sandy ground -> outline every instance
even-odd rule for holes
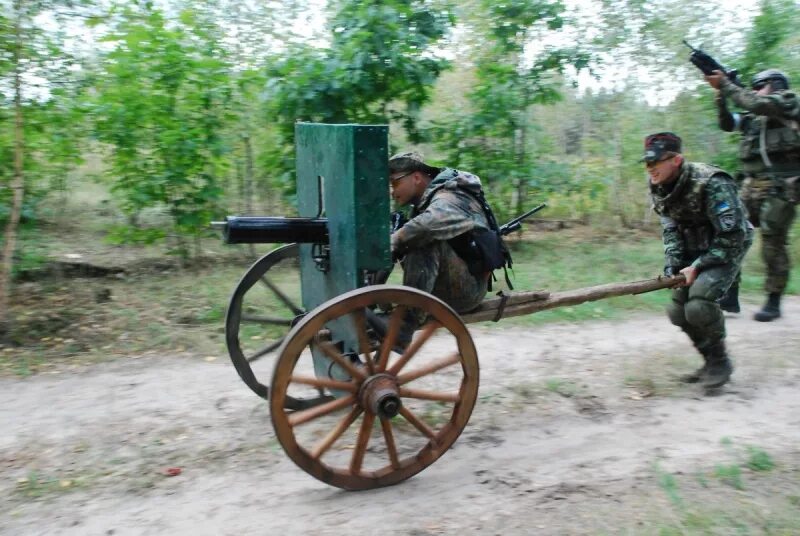
[[[147,357],[124,359],[87,369],[22,379],[0,378],[0,533],[17,535],[238,534],[656,534],[667,524],[693,534],[686,514],[739,510],[751,534],[774,522],[775,513],[793,508],[785,499],[800,496],[800,333],[800,297],[786,301],[784,318],[766,325],[751,321],[755,303],[728,319],[729,345],[737,367],[733,382],[713,395],[675,379],[700,363],[685,337],[658,314],[622,321],[521,328],[472,329],[481,361],[480,399],[462,436],[442,458],[413,478],[394,487],[362,492],[344,492],[309,477],[286,457],[272,432],[267,405],[244,387],[225,358]],[[772,471],[742,473],[742,486],[727,485],[714,475],[714,469],[740,463],[754,447],[777,465]],[[182,469],[178,477],[164,475],[171,466]],[[727,534],[723,529],[697,532]]]

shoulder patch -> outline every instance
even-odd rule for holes
[[[729,211],[731,208],[727,201],[721,201],[716,204],[715,208],[715,212],[718,214]]]
[[[736,225],[736,216],[732,212],[728,212],[719,216],[719,224],[721,232],[729,232],[735,229]]]

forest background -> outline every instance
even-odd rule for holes
[[[794,0],[743,2],[706,1],[691,7],[679,0],[652,3],[635,0],[467,0],[462,2],[385,0],[247,1],[0,0],[0,222],[4,231],[0,284],[1,368],[23,375],[76,359],[172,349],[222,355],[221,325],[228,294],[256,249],[224,247],[207,223],[228,214],[293,215],[294,189],[293,133],[295,121],[389,124],[392,149],[417,148],[433,163],[462,168],[480,175],[501,221],[546,200],[546,219],[571,228],[560,235],[521,236],[514,245],[519,284],[560,288],[656,275],[661,265],[659,231],[650,209],[641,155],[643,135],[669,129],[683,136],[687,157],[736,171],[736,136],[717,129],[713,93],[690,62],[683,38],[740,71],[743,81],[764,68],[778,68],[800,80],[800,16]],[[572,308],[553,316],[571,319],[613,315],[617,309],[658,306],[664,297]],[[743,288],[755,296],[762,278],[756,253],[750,254]]]

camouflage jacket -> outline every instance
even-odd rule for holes
[[[665,255],[665,266],[681,269],[691,264],[699,270],[710,266],[731,263],[740,258],[745,248],[745,242],[752,234],[752,227],[747,220],[747,212],[738,196],[736,186],[732,178],[720,168],[700,163],[683,162],[679,179],[668,185],[657,186],[649,185],[655,212],[661,216],[662,232]]]
[[[391,236],[392,253],[399,253],[425,246],[436,241],[445,241],[477,228],[489,229],[488,223],[479,202],[463,189],[477,193],[481,191],[481,183],[478,177],[470,173],[445,167],[431,182],[423,194],[418,204],[413,207],[410,220]]]
[[[785,90],[766,95],[757,95],[754,91],[739,87],[726,79],[721,83],[720,92],[747,112],[734,115],[729,112],[722,101],[720,111],[720,122],[724,130],[731,131],[738,128],[742,133],[739,149],[739,156],[743,163],[744,171],[751,173],[756,173],[770,168],[775,171],[793,171],[800,168],[800,104],[800,99],[795,92]],[[764,160],[761,149],[762,143],[768,156],[770,167]]]

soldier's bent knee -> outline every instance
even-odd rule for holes
[[[700,298],[689,299],[685,306],[685,318],[688,323],[694,326],[706,326],[717,322],[721,316],[721,312],[716,302]]]

